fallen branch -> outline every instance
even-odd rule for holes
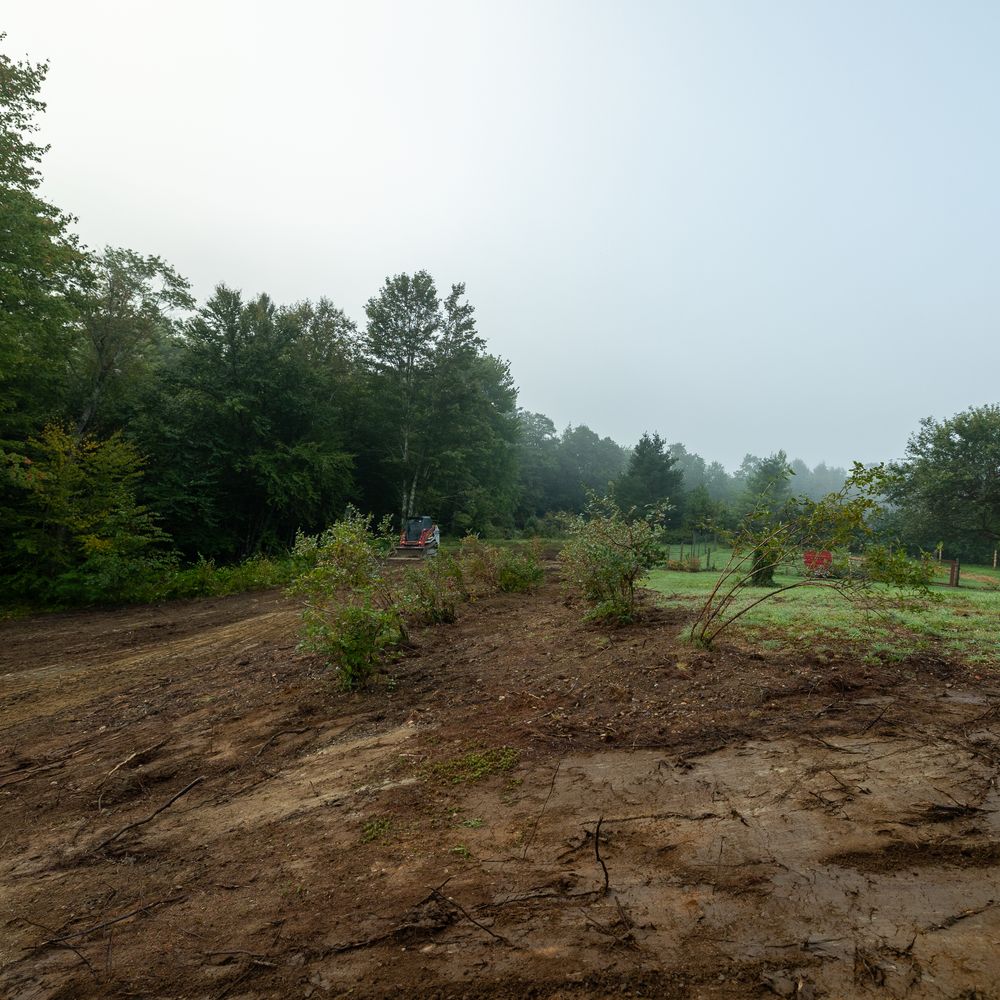
[[[146,818],[127,825],[92,849],[91,853],[95,853],[105,848],[126,833],[148,823],[201,782],[205,780],[204,776],[199,776],[169,799]]]
[[[727,818],[719,813],[707,812],[696,814],[690,814],[671,811],[664,811],[655,813],[621,817],[603,818],[599,821],[603,824],[617,824],[652,819],[678,819],[690,821],[701,821],[711,819],[722,819]]]

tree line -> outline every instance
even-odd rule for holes
[[[779,451],[765,457],[748,455],[735,473],[648,432],[631,450],[581,424],[559,431],[547,416],[520,409],[510,365],[487,349],[462,282],[440,289],[427,271],[389,276],[367,301],[360,325],[328,299],[283,303],[221,285],[200,305],[186,280],[162,258],[116,247],[91,252],[73,235],[74,218],[41,197],[43,147],[35,141],[46,65],[18,62],[0,54],[0,181],[3,239],[0,248],[0,581],[9,596],[125,595],[131,579],[182,558],[230,561],[290,547],[297,531],[318,532],[351,504],[378,514],[432,514],[448,534],[549,533],[555,512],[581,512],[590,494],[614,492],[623,509],[670,502],[665,528],[682,538],[708,524],[731,525],[764,494],[779,502],[793,490],[816,498],[842,486],[846,471],[821,465],[811,468]],[[910,461],[901,465],[891,527],[915,546],[953,528],[959,507],[930,499],[944,464],[966,460],[930,423],[918,433]],[[1000,498],[987,502],[988,485],[964,482],[955,497],[969,498],[954,536],[984,550],[1000,516]]]

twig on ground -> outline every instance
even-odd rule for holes
[[[563,761],[565,754],[558,761],[553,773],[548,792],[540,810],[535,820],[532,830],[531,835],[525,845],[522,855],[522,860],[524,860],[535,838],[540,821],[545,811],[554,789],[554,785]]]
[[[271,743],[282,735],[298,735],[307,732],[312,727],[300,727],[302,728],[286,729],[280,730],[276,732],[264,742],[254,754],[252,759],[258,758]]]
[[[135,751],[130,754],[106,773],[96,787],[100,789],[113,774],[136,758],[146,757],[145,756],[164,746],[169,740],[164,739],[142,750]]]
[[[86,967],[96,982],[100,981],[90,961],[80,952],[78,948],[62,939],[53,941],[56,946],[65,948],[74,952],[80,960]],[[24,917],[19,917],[22,922],[46,931],[53,934],[52,928]],[[42,946],[35,946],[32,950],[36,950]]]
[[[178,895],[153,902],[136,908],[126,913],[83,930],[73,932],[54,938],[47,939],[34,947],[38,949],[51,945],[57,945],[77,937],[85,937],[94,932],[116,924],[132,917],[160,906],[186,899],[187,895]]]
[[[206,957],[219,956],[246,956],[259,959],[263,959],[267,957],[265,954],[248,951],[248,950],[235,949],[233,950],[218,950],[206,951],[203,953]]]
[[[994,900],[990,900],[985,904],[976,908],[972,908],[961,911],[959,913],[951,915],[941,922],[936,924],[931,925],[923,929],[924,932],[928,932],[942,930],[949,928],[959,922],[970,917],[980,914],[998,905],[998,901]]]
[[[607,866],[601,856],[599,847],[601,826],[604,820],[603,816],[598,819],[594,835],[594,843],[595,857],[603,872],[603,893],[607,894],[609,887],[609,874]]]
[[[884,717],[890,707],[892,706],[893,702],[886,704],[880,713],[863,728],[859,731],[857,735],[862,735],[866,733]]]
[[[433,889],[431,894],[432,896],[457,909],[472,923],[488,934],[493,938],[508,946],[513,947],[513,943],[503,936],[498,934],[471,916],[465,908],[455,900],[446,896],[437,889]]]
[[[91,854],[105,848],[126,833],[148,823],[201,782],[205,780],[204,776],[199,776],[165,802],[146,818],[129,824],[93,848]]]

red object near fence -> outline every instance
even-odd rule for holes
[[[805,550],[803,557],[805,566],[809,574],[813,576],[824,576],[829,575],[832,565],[833,558],[832,553],[828,550]]]

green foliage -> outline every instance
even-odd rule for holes
[[[534,541],[527,547],[503,548],[485,543],[476,535],[469,535],[462,539],[458,561],[461,568],[466,593],[474,597],[495,592],[530,592],[540,584],[545,575],[540,563],[540,545]]]
[[[493,748],[475,748],[460,756],[431,764],[426,770],[429,775],[454,784],[473,783],[497,774],[508,773],[516,768],[520,762],[520,752],[513,747],[504,746]]]
[[[187,281],[159,257],[140,255],[130,250],[106,247],[101,255],[90,258],[91,270],[81,294],[79,304],[84,346],[80,358],[75,406],[78,433],[114,422],[103,417],[110,404],[116,410],[119,422],[128,418],[129,398],[145,385],[164,341],[172,333],[174,325],[170,314],[176,310],[190,310],[194,304]],[[141,406],[141,401],[133,400],[132,406]]]
[[[682,485],[683,475],[680,470],[674,468],[674,459],[668,452],[666,442],[657,434],[644,433],[632,453],[626,470],[615,485],[615,496],[622,509],[627,511],[633,508],[643,514],[656,507],[663,508],[669,503],[664,521],[668,523],[680,520],[679,504],[682,500]]]
[[[807,576],[782,584],[774,583],[774,573],[784,564],[800,560],[805,550],[845,551],[872,541],[872,521],[881,510],[879,500],[892,480],[882,465],[868,469],[855,462],[852,473],[841,489],[816,502],[805,496],[788,500],[780,510],[774,510],[770,496],[765,494],[730,535],[731,558],[704,602],[690,632],[691,638],[708,646],[718,635],[758,605],[781,594],[802,587],[823,587],[856,601],[864,599],[872,606],[877,601],[868,584],[879,580],[897,589],[926,593],[929,577],[924,566],[915,566],[902,555],[891,557],[880,547],[871,548],[872,570],[862,574],[852,573],[849,560],[842,560],[839,569],[828,577]],[[763,594],[754,593],[750,588],[765,589]]]
[[[588,491],[606,493],[610,483],[619,478],[627,464],[627,451],[608,437],[601,437],[585,425],[569,426],[559,435],[551,420],[546,415],[520,410],[518,414],[519,439],[517,452],[520,491],[516,509],[518,521],[528,530],[547,535],[553,534],[551,526],[543,530],[537,526],[541,519],[551,518],[553,512],[581,512],[586,504]]]
[[[888,494],[897,507],[894,528],[911,547],[931,549],[944,537],[947,555],[988,561],[1000,540],[1000,405],[992,404],[971,408],[939,423],[929,418],[922,420],[918,432],[910,438],[905,460],[894,468],[899,476]]]
[[[515,474],[516,392],[507,363],[485,353],[485,344],[476,331],[473,308],[465,299],[465,285],[456,283],[442,303],[431,275],[420,270],[413,275],[400,274],[387,279],[379,294],[366,303],[367,327],[359,343],[364,370],[362,410],[366,418],[359,429],[365,448],[366,480],[392,492],[395,510],[402,520],[430,509],[445,527],[483,527],[509,519]]]
[[[662,520],[662,511],[655,510],[638,519],[626,516],[613,498],[592,498],[583,515],[570,518],[567,523],[569,539],[559,555],[566,586],[582,594],[593,607],[588,618],[625,623],[635,619],[637,606],[636,597],[637,582],[661,557],[656,524]]]
[[[391,833],[393,829],[393,823],[391,818],[387,817],[376,817],[366,822],[362,827],[360,838],[361,844],[367,844],[386,839]]]
[[[510,548],[501,549],[497,569],[497,590],[507,593],[522,593],[534,591],[544,579],[544,571],[539,562],[540,554],[540,544],[534,539],[527,550],[516,551]]]
[[[867,580],[919,592],[926,591],[934,578],[934,565],[928,553],[923,553],[919,559],[911,559],[903,548],[891,549],[884,545],[874,544],[866,547],[863,564],[862,572]]]
[[[3,455],[7,493],[15,495],[13,506],[0,512],[7,529],[0,545],[0,566],[8,595],[56,604],[130,600],[173,564],[166,537],[147,508],[136,501],[136,485],[142,473],[141,461],[135,447],[117,435],[105,440],[76,436],[58,425],[48,425],[39,437],[30,440],[25,454]]]
[[[2,216],[0,247],[0,449],[16,442],[19,449],[30,434],[38,434],[45,423],[66,418],[65,403],[74,350],[75,299],[86,270],[85,258],[70,230],[73,219],[37,196],[42,177],[38,166],[47,148],[34,141],[38,117],[46,108],[38,96],[48,70],[47,64],[14,61],[0,52],[0,212]]]
[[[219,566],[212,560],[199,559],[194,565],[169,570],[152,583],[140,596],[145,600],[163,600],[221,596],[288,585],[301,567],[301,561],[291,557],[273,558],[258,554],[236,564]]]
[[[408,640],[408,627],[454,622],[459,603],[499,590],[522,591],[534,588],[542,577],[536,546],[517,552],[487,545],[474,538],[465,539],[458,555],[442,553],[419,564],[408,564],[391,570],[386,561],[396,544],[388,516],[374,527],[373,518],[349,507],[344,518],[317,536],[298,533],[291,560],[297,569],[288,592],[305,598],[301,648],[322,653],[339,674],[343,688],[352,690],[365,684],[393,651]]]
[[[746,456],[740,470],[740,475],[744,484],[743,506],[745,510],[758,516],[761,509],[768,511],[778,510],[789,498],[791,494],[790,478],[793,473],[789,466],[786,453],[781,450],[761,460],[755,456]]]
[[[465,575],[461,561],[453,556],[441,553],[435,557],[427,559],[420,565],[409,569],[403,584],[409,611],[419,623],[428,625],[455,622],[458,605],[467,598]]]
[[[364,685],[376,671],[387,653],[407,641],[408,634],[405,616],[405,597],[399,586],[387,573],[384,559],[395,543],[388,518],[373,529],[373,518],[349,507],[346,516],[315,538],[299,535],[292,555],[311,567],[296,577],[290,588],[291,593],[304,597],[302,648],[323,654],[337,671],[343,689],[352,690]]]
[[[226,560],[288,547],[297,528],[315,532],[325,524],[329,510],[343,507],[353,489],[352,460],[344,449],[343,409],[347,407],[350,323],[327,303],[281,309],[264,296],[245,302],[241,294],[220,285],[167,355],[158,397],[133,427],[149,452],[156,474],[146,489],[147,500],[163,515],[165,526],[182,544],[183,551]]]
[[[318,608],[314,605],[307,606],[302,613],[303,637],[301,648],[325,654],[336,667],[342,687],[346,690],[354,690],[365,685],[384,660],[385,652],[396,648],[404,641],[405,633],[398,609],[379,607],[369,593],[352,599],[356,602]]]

